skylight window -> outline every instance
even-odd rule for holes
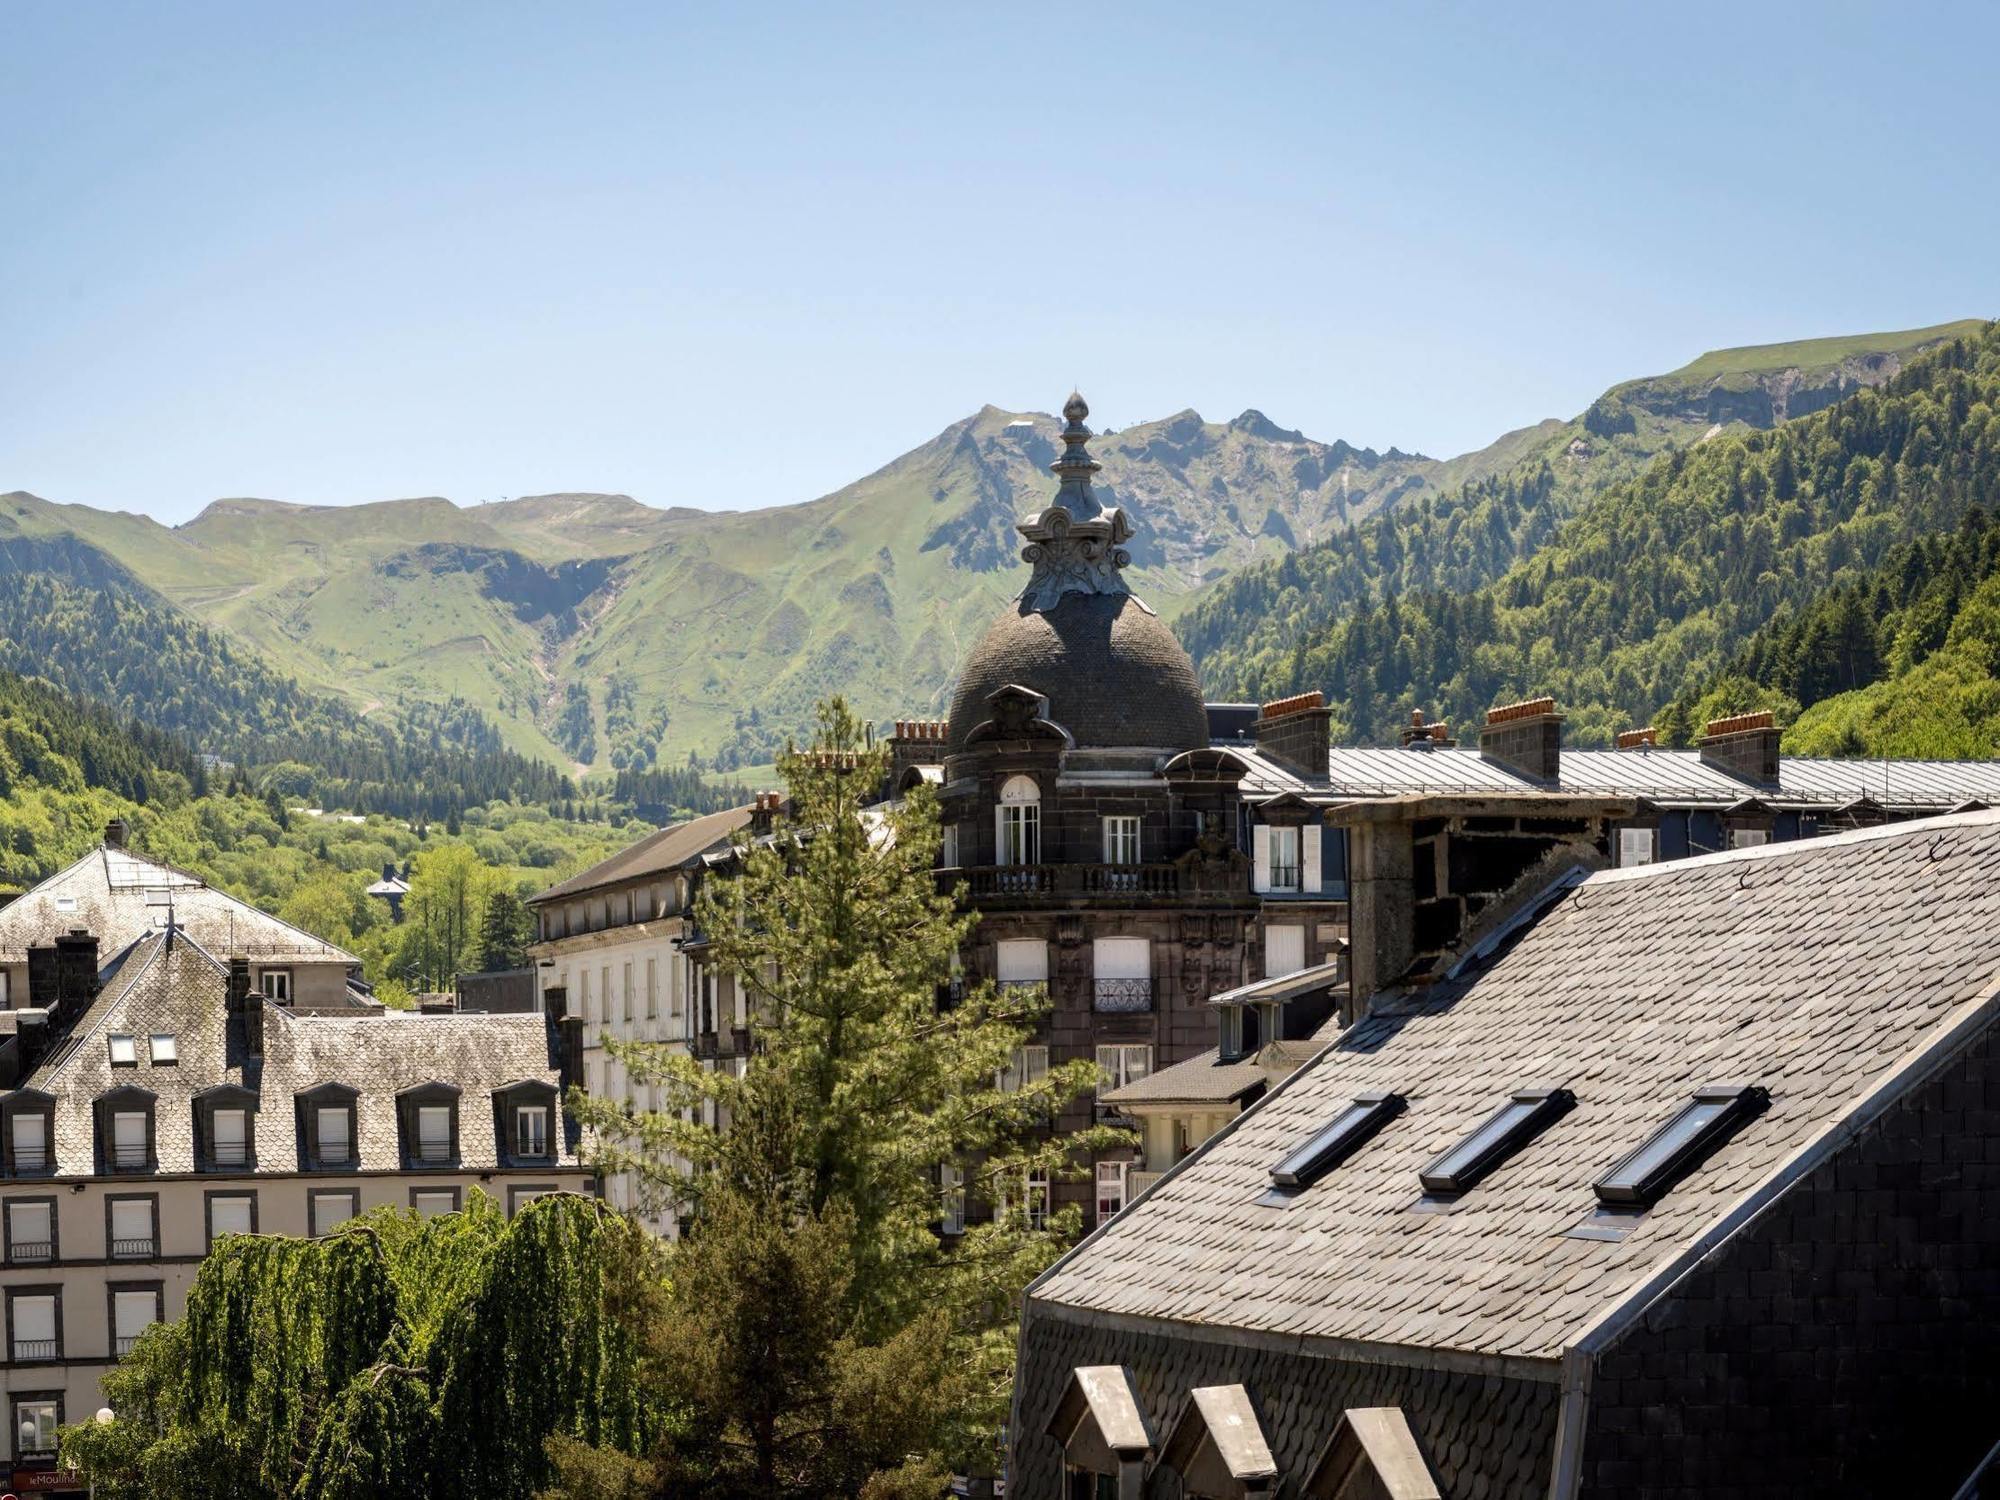
[[[1303,1191],[1340,1164],[1387,1122],[1405,1110],[1404,1096],[1392,1092],[1374,1092],[1358,1095],[1327,1123],[1271,1168],[1270,1174],[1274,1187],[1291,1192]]]
[[[1678,1181],[1716,1149],[1740,1123],[1768,1107],[1768,1091],[1756,1085],[1727,1084],[1703,1087],[1647,1140],[1592,1184],[1599,1201],[1609,1207],[1650,1208]]]
[[[136,1047],[135,1038],[132,1034],[113,1033],[108,1036],[109,1061],[114,1066],[136,1066]]]
[[[1574,1096],[1568,1089],[1538,1087],[1515,1090],[1508,1102],[1485,1121],[1472,1134],[1437,1158],[1419,1176],[1427,1193],[1454,1195],[1468,1190],[1574,1105]]]

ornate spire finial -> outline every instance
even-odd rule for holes
[[[1047,508],[1023,520],[1017,529],[1029,540],[1021,555],[1034,571],[1020,599],[1025,610],[1050,611],[1068,593],[1131,595],[1121,571],[1132,559],[1123,546],[1133,532],[1119,508],[1103,506],[1093,492],[1092,477],[1102,466],[1087,453],[1091,430],[1083,424],[1090,408],[1075,390],[1064,404],[1063,453],[1050,467],[1060,480],[1059,490]]]

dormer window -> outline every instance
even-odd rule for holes
[[[303,1165],[310,1170],[352,1169],[357,1161],[357,1111],[358,1091],[346,1085],[331,1082],[297,1096]]]
[[[242,1171],[255,1166],[253,1119],[259,1098],[254,1091],[239,1085],[225,1084],[199,1093],[193,1101],[199,1169],[213,1171]]]
[[[1297,892],[1301,889],[1300,829],[1296,827],[1272,827],[1270,831],[1270,890],[1274,892]]]
[[[266,999],[276,1004],[287,1005],[292,1002],[293,994],[291,969],[267,969],[260,971],[259,981],[261,992]]]
[[[1650,1208],[1678,1181],[1715,1150],[1745,1120],[1768,1107],[1768,1091],[1755,1085],[1713,1085],[1701,1089],[1645,1142],[1593,1183],[1594,1193],[1606,1207],[1626,1210]]]
[[[135,1067],[137,1062],[136,1037],[130,1034],[120,1033],[113,1033],[108,1036],[108,1057],[112,1067]]]
[[[23,1089],[10,1094],[0,1105],[0,1117],[5,1123],[4,1133],[0,1133],[0,1147],[4,1147],[7,1176],[28,1177],[45,1175],[54,1170],[55,1163],[52,1154],[54,1097],[39,1090]]]
[[[1470,1189],[1574,1105],[1574,1095],[1565,1088],[1521,1088],[1476,1130],[1425,1168],[1419,1177],[1426,1192],[1439,1195],[1456,1195]]]
[[[515,1108],[515,1132],[514,1155],[524,1159],[545,1159],[550,1155],[549,1109],[544,1106],[524,1106]]]
[[[1392,1092],[1374,1092],[1357,1095],[1329,1121],[1269,1169],[1274,1188],[1287,1192],[1299,1192],[1309,1187],[1349,1157],[1391,1119],[1404,1112],[1405,1098]]]
[[[543,1164],[554,1160],[558,1150],[556,1135],[560,1122],[557,1112],[557,1091],[551,1084],[538,1080],[527,1080],[496,1091],[493,1096],[495,1133],[501,1155],[513,1163]]]
[[[1239,1060],[1245,1054],[1245,1022],[1244,1007],[1234,1004],[1221,1006],[1219,1010],[1219,1055],[1221,1061],[1229,1062]]]
[[[1039,786],[1030,776],[1016,775],[1007,780],[1001,790],[1000,804],[996,810],[997,828],[996,863],[1002,866],[1027,866],[1041,864]]]
[[[154,1109],[156,1098],[149,1090],[127,1086],[109,1092],[96,1101],[95,1112],[100,1170],[107,1173],[133,1173],[153,1170],[155,1166],[155,1132]]]
[[[444,1167],[456,1165],[459,1158],[458,1103],[460,1091],[454,1086],[437,1081],[403,1091],[396,1097],[406,1160],[412,1167]]]

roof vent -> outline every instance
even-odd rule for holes
[[[1574,1095],[1564,1087],[1530,1087],[1515,1090],[1508,1102],[1485,1121],[1473,1133],[1441,1155],[1419,1174],[1426,1192],[1450,1196],[1467,1191],[1575,1105]]]
[[[1768,1108],[1769,1093],[1761,1086],[1732,1084],[1704,1086],[1646,1141],[1593,1183],[1594,1194],[1609,1208],[1649,1208],[1679,1180],[1713,1152],[1744,1121]]]
[[[1391,1119],[1405,1111],[1405,1097],[1393,1092],[1373,1092],[1356,1095],[1348,1106],[1270,1169],[1273,1186],[1291,1193],[1305,1190],[1345,1160]]]

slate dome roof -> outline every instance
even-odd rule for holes
[[[946,737],[950,753],[962,751],[972,730],[992,715],[987,696],[1012,683],[1032,688],[1049,699],[1048,717],[1068,731],[1079,748],[1142,747],[1179,750],[1199,748],[1209,743],[1203,695],[1191,659],[1170,628],[1129,594],[1069,593],[1047,611],[1012,605],[993,622],[967,659],[954,692]]]

